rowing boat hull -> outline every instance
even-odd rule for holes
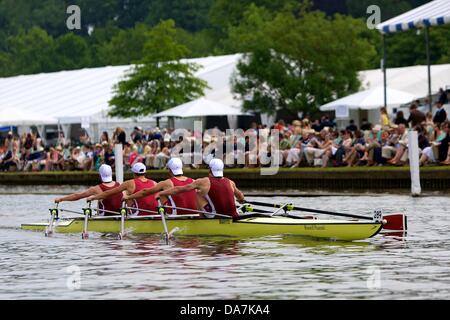
[[[374,222],[329,220],[317,220],[295,219],[284,217],[254,217],[235,221],[228,219],[167,219],[168,230],[178,235],[215,236],[248,237],[256,237],[278,235],[292,235],[349,241],[366,239],[375,236],[382,228],[382,224]],[[161,220],[150,219],[146,220],[125,220],[125,229],[134,234],[160,234],[164,232]],[[120,218],[111,218],[110,219],[94,220],[89,221],[88,232],[109,233],[119,233],[121,226]],[[53,230],[58,233],[81,233],[83,229],[83,218],[78,219],[62,219],[57,222]],[[35,223],[33,224],[23,224],[21,229],[44,232],[49,223]]]

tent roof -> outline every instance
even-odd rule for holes
[[[204,98],[199,99],[195,100],[165,111],[155,115],[154,117],[169,117],[188,118],[192,117],[215,116],[238,115],[248,115],[242,112],[237,108],[231,107],[227,105],[212,101]]]
[[[15,108],[10,108],[0,108],[0,124],[4,126],[13,125],[42,125],[55,124],[57,123],[57,119],[29,111],[26,111]]]
[[[387,83],[389,88],[407,92],[415,95],[419,98],[426,97],[428,96],[427,66],[416,66],[393,68],[387,69]],[[434,93],[438,92],[440,88],[445,88],[450,85],[450,64],[444,64],[442,65],[435,65],[431,66],[432,87],[432,92]],[[383,73],[381,69],[373,69],[359,72],[359,78],[362,84],[362,89],[368,89],[380,86],[383,87]]]
[[[108,102],[113,96],[113,88],[115,84],[122,80],[131,66],[110,66],[106,67],[32,75],[0,78],[0,109],[11,107],[40,114],[49,117],[56,118],[62,123],[81,123],[81,119],[88,117],[93,121],[99,121],[107,116],[107,112],[109,108]],[[218,56],[185,60],[199,64],[201,68],[196,72],[196,76],[207,81],[210,89],[205,90],[205,97],[211,100],[231,106],[240,106],[240,102],[233,97],[229,80],[241,55]]]
[[[435,0],[421,6],[400,15],[384,22],[378,25],[377,28],[381,33],[393,33],[426,26],[450,24],[450,0]]]
[[[329,103],[325,105],[321,106],[320,111],[329,111],[334,110],[338,107],[343,106],[347,107],[350,109],[376,109],[383,105],[384,105],[384,87],[375,87],[374,88],[362,91],[345,97]],[[417,98],[415,95],[401,91],[393,89],[387,88],[387,96],[388,98],[387,102],[388,106],[398,106],[407,103],[411,102]]]

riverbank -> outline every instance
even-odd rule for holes
[[[365,191],[388,190],[410,190],[410,173],[408,167],[355,167],[345,168],[329,168],[325,169],[317,168],[280,168],[276,175],[261,175],[260,169],[226,169],[226,175],[237,183],[240,188],[253,189],[307,190],[354,191],[360,192]],[[21,173],[0,173],[0,185],[6,186],[67,185],[96,185],[99,180],[97,172],[49,172]],[[421,183],[423,191],[443,191],[450,190],[450,167],[439,166],[421,167]],[[157,181],[167,179],[167,170],[150,170],[147,175]],[[197,170],[185,170],[185,174],[195,179],[206,176],[209,171],[201,169]],[[130,179],[132,175],[126,174],[125,178]]]

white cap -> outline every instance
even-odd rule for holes
[[[183,173],[183,164],[181,159],[177,158],[174,158],[170,159],[167,165],[167,167],[171,170],[172,174],[176,176],[184,174]]]
[[[137,162],[139,163],[136,163],[132,166],[131,171],[136,174],[145,174],[146,172],[146,167],[143,163]]]
[[[222,160],[218,159],[213,159],[209,162],[209,166],[214,177],[223,177],[224,164]]]
[[[111,166],[104,164],[100,166],[99,171],[100,176],[103,183],[108,183],[113,181],[112,169]]]

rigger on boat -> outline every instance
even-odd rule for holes
[[[137,173],[137,178],[113,189],[109,188],[95,187],[91,191],[72,195],[56,200],[57,206],[50,210],[50,222],[23,224],[21,229],[44,232],[47,236],[53,233],[81,233],[84,239],[88,238],[88,232],[109,233],[118,234],[121,239],[129,233],[138,234],[163,234],[167,242],[172,235],[205,236],[254,237],[280,235],[290,235],[348,241],[368,239],[380,233],[398,236],[405,235],[407,228],[406,215],[400,213],[396,214],[383,215],[381,210],[375,210],[373,216],[368,216],[299,207],[289,204],[274,204],[246,201],[244,195],[236,186],[234,182],[226,178],[223,173],[224,165],[221,160],[215,159],[210,162],[210,172],[208,177],[195,180],[184,177],[179,161],[170,161],[169,171],[171,179],[159,184],[153,183],[148,187],[130,190],[131,181],[135,184],[137,179],[143,179],[142,170]],[[80,212],[57,208],[60,202],[78,200],[87,197],[89,206]],[[123,207],[116,211],[105,209],[104,203],[111,197],[116,197],[123,191]],[[157,203],[157,207],[151,210],[133,207],[137,199],[150,198]],[[315,216],[301,216],[301,212],[342,217],[348,219],[319,219]],[[182,203],[193,203],[192,195],[196,196],[197,208],[191,205],[187,208],[176,205]],[[85,217],[60,218],[62,212],[78,214]],[[100,206],[96,209],[91,209],[91,200],[99,200]],[[188,196],[188,201],[184,201],[182,196]],[[236,199],[241,205],[236,207]],[[105,182],[103,175],[101,180]],[[254,208],[254,206],[266,208]],[[98,214],[94,215],[95,210]]]

